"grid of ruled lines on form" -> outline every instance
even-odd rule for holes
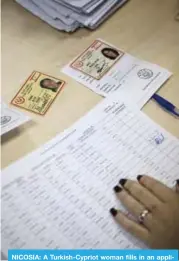
[[[90,122],[90,126],[84,127],[84,131],[74,139],[71,137],[65,146],[60,145],[55,148],[46,163],[39,167],[32,173],[23,176],[3,188],[2,193],[2,211],[3,215],[2,220],[2,238],[3,248],[54,248],[105,248],[131,248],[140,247],[137,240],[131,238],[114,222],[109,213],[109,208],[117,204],[121,207],[112,190],[113,186],[117,184],[120,178],[135,178],[139,174],[147,173],[171,185],[178,173],[179,155],[179,147],[177,143],[163,134],[155,130],[141,115],[133,113],[125,107],[121,107],[116,103],[109,110],[105,107],[103,113],[96,114],[95,120]]]

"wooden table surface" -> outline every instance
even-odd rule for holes
[[[32,121],[2,137],[2,169],[40,146],[68,127],[99,102],[102,98],[99,96],[60,72],[61,68],[71,60],[94,40],[99,37],[111,43],[133,55],[164,67],[173,72],[172,78],[160,89],[159,93],[171,101],[179,107],[179,22],[174,21],[174,16],[177,10],[177,0],[152,0],[148,1],[140,0],[131,0],[123,7],[116,12],[112,17],[96,30],[92,32],[86,29],[81,29],[72,34],[63,33],[52,28],[40,20],[24,9],[12,0],[4,0],[2,3],[2,96],[4,101],[9,103],[27,77],[30,75],[33,70],[38,70],[56,77],[62,78],[67,82],[66,86],[48,112],[44,117],[30,113],[26,113],[32,117]],[[151,101],[142,110],[155,121],[174,135],[179,136],[179,121],[162,110]]]

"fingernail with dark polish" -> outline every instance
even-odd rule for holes
[[[118,186],[116,186],[113,188],[116,193],[118,193],[122,191],[122,188]]]
[[[127,179],[120,179],[119,184],[120,182],[121,186],[124,186],[127,181]]]
[[[117,214],[117,210],[115,208],[111,208],[110,211],[111,215],[115,217]]]
[[[176,182],[179,187],[179,179],[177,180],[176,181]]]
[[[138,181],[140,181],[140,180],[143,176],[142,175],[138,175],[137,178]]]

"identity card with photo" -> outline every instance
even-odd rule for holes
[[[82,53],[70,66],[76,70],[77,70],[93,78],[98,80],[102,78],[105,74],[105,73],[109,71],[116,62],[122,57],[124,53],[121,51],[113,48],[109,45],[99,40],[96,40],[93,44]]]
[[[47,75],[37,71],[33,71],[33,72],[24,84],[16,95],[11,102],[11,104],[12,104],[23,109],[33,112],[40,115],[45,115],[45,114],[52,104],[57,96],[59,94],[63,87],[65,83],[63,80]]]

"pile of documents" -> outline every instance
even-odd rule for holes
[[[55,28],[64,31],[68,32],[72,32],[81,27],[86,27],[90,29],[94,29],[97,27],[112,14],[128,0],[17,0],[15,1],[24,7],[24,8],[28,10],[36,16],[37,16]]]

